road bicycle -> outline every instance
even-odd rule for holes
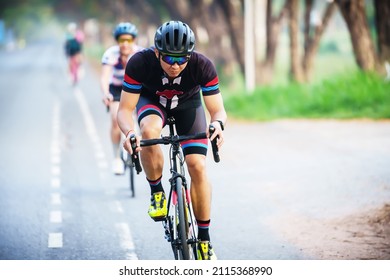
[[[125,150],[122,147],[121,152],[121,158],[124,163],[125,169],[125,174],[127,169],[128,171],[129,169],[129,186],[131,194],[131,197],[135,197],[135,184],[134,180],[135,172],[135,164],[130,153],[129,153]]]
[[[75,85],[79,82],[81,74],[81,68],[82,58],[81,53],[77,53],[69,57],[69,71],[71,79],[73,85]]]
[[[124,164],[125,170],[125,174],[127,169],[129,170],[129,186],[131,194],[131,197],[135,198],[135,184],[134,180],[135,174],[135,164],[133,160],[133,158],[130,153],[129,153],[122,147],[120,150],[120,157]],[[108,106],[106,106],[106,112],[108,113],[110,109],[110,107]],[[123,134],[121,134],[121,143],[123,142],[124,138],[123,139]]]
[[[168,211],[167,216],[162,221],[166,240],[170,243],[176,260],[198,260],[197,249],[198,242],[197,235],[197,225],[191,202],[190,191],[186,178],[184,164],[185,160],[183,154],[180,144],[183,141],[208,138],[205,132],[192,135],[185,135],[179,136],[175,134],[175,119],[171,116],[167,121],[169,128],[169,135],[154,139],[141,140],[140,145],[145,146],[158,145],[156,144],[170,145],[169,153],[171,178],[169,179],[170,185],[170,189],[167,203]],[[132,157],[137,173],[143,172],[137,153],[133,153]],[[215,138],[212,142],[214,161],[219,162],[219,156]],[[129,139],[132,145],[133,151],[137,148],[135,136]],[[214,131],[214,127],[210,124],[210,136]]]

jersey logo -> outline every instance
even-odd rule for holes
[[[156,91],[156,94],[160,96],[162,96],[168,99],[172,99],[174,96],[183,94],[183,92],[181,91],[173,90],[175,89],[171,90],[165,89],[165,90],[161,92],[162,91]]]

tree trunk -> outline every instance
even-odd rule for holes
[[[238,16],[240,11],[236,11],[236,10],[230,1],[221,0],[217,0],[217,2],[221,8],[225,17],[228,29],[229,35],[230,33],[232,47],[241,71],[243,73],[245,72],[244,59],[244,31],[243,20],[242,16]]]
[[[349,30],[353,48],[355,57],[357,64],[362,70],[367,71],[372,71],[376,69],[376,63],[377,61],[376,54],[374,50],[373,42],[369,31],[364,4],[364,0],[336,0],[341,12]]]
[[[304,23],[304,50],[306,54],[308,48],[308,44],[310,40],[311,36],[310,35],[311,19],[310,21],[313,5],[314,0],[305,0],[305,4]]]
[[[310,32],[310,15],[312,7],[312,0],[307,0],[308,5],[306,6],[305,19],[305,37],[303,62],[302,63],[306,82],[309,81],[311,77],[311,74],[314,62],[314,58],[319,46],[320,41],[321,37],[325,30],[335,10],[336,6],[334,2],[331,2],[328,4],[323,16],[320,24],[316,26],[314,32]]]
[[[291,72],[291,79],[296,82],[300,83],[304,81],[304,77],[300,61],[299,50],[299,38],[298,40],[299,32],[298,12],[299,10],[299,0],[289,0],[289,25],[290,47],[290,60],[291,66],[290,70]]]
[[[261,84],[268,84],[272,82],[277,48],[279,41],[279,36],[283,18],[287,14],[288,10],[288,2],[287,0],[281,10],[277,16],[273,16],[273,11],[272,0],[267,0],[266,13],[266,51],[265,58],[261,66],[259,78],[257,82]]]
[[[375,9],[375,20],[377,32],[378,36],[377,35],[378,53],[379,59],[382,63],[386,61],[390,64],[390,1],[376,0],[374,1]]]

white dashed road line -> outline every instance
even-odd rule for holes
[[[118,213],[122,213],[124,212],[121,202],[117,200],[116,199],[113,203],[113,210],[111,211]]]
[[[52,191],[50,194],[50,198],[51,210],[49,214],[49,222],[54,225],[56,229],[60,228],[63,220],[61,208],[62,203],[61,194],[59,191],[61,187],[61,157],[60,116],[61,114],[60,105],[57,100],[54,104],[52,116],[52,140],[50,148],[51,164],[51,185]],[[100,174],[102,178],[106,177],[108,165],[105,153],[98,134],[96,128],[94,121],[85,98],[82,91],[77,86],[74,90],[75,97],[80,107],[83,117],[87,133],[93,146],[97,164],[101,171]],[[135,248],[131,232],[128,223],[117,223],[115,227],[119,235],[121,248],[126,252],[126,259],[138,259],[138,258],[135,252]],[[48,236],[48,248],[63,248],[63,233],[58,231],[54,232],[50,232]],[[115,200],[113,203],[112,211],[119,214],[124,212],[120,201]]]
[[[62,212],[57,210],[55,211],[51,211],[50,214],[50,222],[53,223],[58,224],[62,223]]]
[[[63,246],[63,237],[62,233],[50,233],[49,236],[48,243],[48,247],[51,248],[59,248]]]
[[[51,186],[54,188],[59,188],[61,184],[61,182],[59,178],[55,177],[51,179]]]
[[[61,170],[60,166],[61,160],[60,130],[60,105],[57,100],[54,104],[52,116],[52,135],[50,151],[51,153],[51,187],[57,190],[50,193],[50,203],[53,208],[57,208],[52,210],[49,215],[49,219],[50,223],[58,225],[62,223],[62,212],[58,208],[61,204],[61,194],[57,191],[61,185],[60,174],[61,176]],[[48,248],[61,248],[63,245],[63,234],[60,232],[49,233],[48,240]]]
[[[51,204],[54,205],[61,205],[61,197],[60,193],[51,193]]]

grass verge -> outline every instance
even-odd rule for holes
[[[242,93],[238,95],[230,92],[225,99],[225,105],[229,115],[235,118],[241,119],[258,120],[269,120],[281,118],[325,118],[348,119],[357,118],[386,119],[390,118],[390,81],[387,81],[373,73],[356,72],[348,75],[341,75],[337,77],[329,79],[317,84],[292,84],[285,86],[270,86],[257,88],[253,94],[249,95]]]

